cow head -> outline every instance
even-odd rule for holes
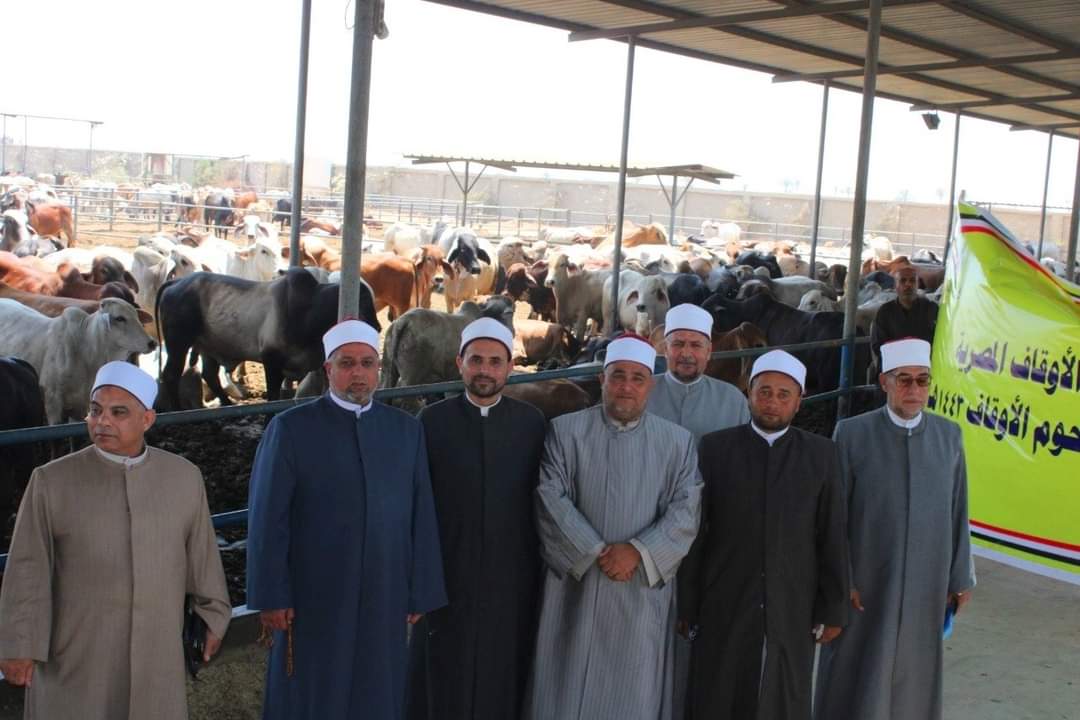
[[[143,322],[135,306],[117,298],[106,298],[101,301],[99,310],[95,315],[100,316],[98,321],[104,326],[105,340],[113,356],[125,356],[132,353],[151,353],[157,346],[156,341],[150,337],[142,327]]]
[[[480,261],[482,261],[490,265],[492,261],[489,255],[479,245],[476,235],[470,232],[458,231],[452,250],[446,260],[460,272],[475,275],[479,275],[481,271]]]

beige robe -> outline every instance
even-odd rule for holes
[[[199,613],[216,636],[223,637],[231,614],[224,575],[200,471],[181,457],[151,447],[145,459],[129,467],[106,460],[92,446],[35,469],[20,507],[0,597],[0,658],[31,658],[37,661],[25,704],[25,719],[82,720],[87,718],[177,720],[187,717],[185,674],[181,638],[185,593],[194,595]]]

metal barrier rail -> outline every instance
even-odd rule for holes
[[[210,409],[162,413],[158,417],[154,427],[218,420],[236,417],[276,413],[315,399],[305,398],[246,405],[236,405]],[[0,432],[0,447],[81,436],[85,434],[86,426],[85,422]],[[773,350],[784,350],[790,352],[838,347],[848,344],[843,338],[769,347],[717,352],[711,354],[711,359],[736,359],[760,355]],[[558,370],[512,375],[507,384],[519,384],[554,379],[565,379],[598,375],[601,368],[598,362]],[[465,389],[462,381],[448,381],[439,383],[376,390],[375,397],[382,400],[459,391]],[[215,514],[211,517],[215,530],[247,524],[248,508]],[[803,398],[803,404],[828,401],[851,393],[875,389],[876,385],[858,385],[817,394]],[[8,554],[0,554],[0,572],[5,570]],[[868,344],[870,338],[863,336],[855,339],[854,345]],[[661,356],[658,364],[663,366],[658,372],[666,371],[666,363]]]
[[[300,398],[196,410],[165,412],[158,415],[155,427],[228,419],[254,415],[275,414],[314,398]],[[86,431],[86,422],[79,422],[48,426],[0,431],[0,447],[83,436]],[[373,395],[380,401],[462,391],[465,387],[460,380],[429,384],[391,388],[379,388]],[[732,359],[757,356],[772,350],[785,350],[789,352],[839,347],[847,344],[843,338],[803,343],[711,353],[712,359]],[[509,377],[508,384],[530,383],[544,380],[586,377],[599,374],[598,364],[587,364],[555,370],[516,374]],[[869,343],[869,338],[865,336],[854,339],[856,345]]]

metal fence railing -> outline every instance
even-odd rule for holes
[[[145,190],[85,188],[66,188],[60,185],[57,189],[61,202],[72,208],[75,235],[81,228],[97,235],[124,237],[162,230],[188,223],[182,216],[185,210],[195,209],[198,217],[190,224],[206,227],[206,210],[222,210],[217,206],[184,202],[178,193],[157,189]],[[473,203],[466,206],[465,223],[486,237],[499,238],[509,236],[537,239],[544,228],[591,227],[607,232],[614,230],[615,213],[558,208]],[[365,199],[364,216],[369,220],[427,225],[443,219],[455,224],[462,216],[462,203],[443,199],[375,194],[368,194]],[[809,244],[813,227],[803,224],[718,217],[677,216],[676,232],[688,235],[697,233],[705,219],[739,226],[741,240],[753,242],[785,242]],[[886,230],[873,230],[869,234],[887,237],[898,253],[913,254],[921,248],[940,252],[945,242],[942,235]],[[339,223],[343,220],[344,198],[342,194],[304,195],[301,211],[303,216],[326,218]],[[851,241],[850,229],[842,226],[819,226],[819,246],[834,245],[838,250],[836,257],[846,257],[846,247]],[[626,213],[625,220],[639,224],[659,223],[667,229],[669,217],[666,213]],[[288,196],[283,190],[261,196],[271,207],[262,211],[264,221],[273,221],[273,203]]]
[[[154,427],[160,427],[222,420],[248,416],[275,414],[314,398],[305,398],[196,410],[160,413]],[[5,431],[0,432],[0,447],[82,437],[86,435],[86,422],[77,422],[58,425]],[[791,352],[830,348],[841,348],[850,343],[842,338],[787,345],[717,352],[712,354],[712,359],[737,359],[753,357],[772,350],[781,349]],[[460,380],[421,385],[376,390],[375,397],[381,401],[464,391],[463,384]],[[596,376],[600,370],[598,362],[560,369],[512,375],[507,384],[531,383],[546,380],[578,378]],[[247,508],[213,514],[212,519],[216,529],[247,525]],[[875,387],[868,385],[849,386],[841,381],[841,387],[835,390],[810,396],[803,400],[804,404],[826,401]],[[864,336],[855,339],[852,345],[867,344],[870,340]],[[0,573],[6,565],[7,553],[0,556]],[[665,371],[663,358],[659,358],[657,372]]]

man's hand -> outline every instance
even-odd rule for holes
[[[423,617],[423,613],[412,613],[407,615],[407,623],[410,625],[415,625]]]
[[[861,602],[861,597],[858,591],[853,588],[850,592],[851,603],[854,609],[860,612],[864,612],[864,608]]]
[[[0,660],[0,672],[2,672],[6,681],[12,685],[29,687],[32,683],[32,678],[35,662],[31,659],[11,659],[9,660]]]
[[[816,641],[820,644],[828,644],[841,634],[843,628],[836,626],[822,626],[821,634]]]
[[[955,612],[957,613],[971,600],[971,591],[964,591],[956,593],[950,593],[947,599],[947,604],[955,604],[956,608]]]
[[[217,654],[221,646],[222,640],[211,631],[208,628],[206,635],[206,643],[203,656],[203,662],[208,663],[213,656]]]
[[[628,581],[632,577],[641,561],[641,556],[637,549],[630,543],[618,543],[605,547],[601,552],[597,561],[601,570],[613,581],[622,582]]]
[[[295,615],[294,609],[288,607],[287,609],[269,610],[260,611],[260,622],[264,629],[269,630],[286,630],[293,622]]]

